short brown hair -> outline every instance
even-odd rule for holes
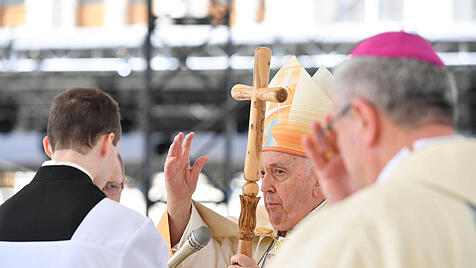
[[[96,143],[98,136],[113,132],[115,136],[112,144],[116,145],[121,136],[122,132],[120,122],[119,107],[117,103],[112,97],[100,90],[95,88],[73,88],[55,97],[48,121],[47,134],[53,151],[64,149],[71,149],[85,155]]]

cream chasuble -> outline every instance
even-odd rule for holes
[[[409,155],[394,165],[382,183],[365,188],[345,200],[335,204],[312,218],[295,230],[293,236],[284,246],[279,255],[272,263],[271,267],[358,267],[400,267],[465,268],[476,267],[476,139],[452,139],[433,144],[411,151]]]

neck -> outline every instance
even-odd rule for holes
[[[286,232],[290,231],[303,220],[308,216],[318,211],[315,210],[318,209],[322,205],[324,205],[324,202],[328,201],[322,195],[319,199],[318,203],[314,206],[304,215],[302,217],[297,223],[286,230],[278,230],[278,232],[284,232],[284,235],[279,235],[281,236],[285,236]],[[277,229],[276,226],[275,228]]]
[[[58,150],[53,153],[51,159],[60,162],[70,162],[76,164],[80,166],[89,172],[93,178],[95,178],[97,174],[96,168],[91,164],[95,162],[94,161],[90,161],[91,157],[89,154],[85,154],[85,155],[73,150]]]
[[[369,168],[367,184],[375,183],[380,173],[388,162],[402,149],[405,147],[411,149],[415,141],[422,139],[444,136],[454,135],[455,133],[454,129],[451,125],[435,124],[428,124],[419,128],[412,130],[406,128],[394,127],[387,128],[387,131],[383,130],[378,142],[375,147],[375,153],[373,159],[368,163],[376,163],[368,166]]]

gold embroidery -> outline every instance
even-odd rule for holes
[[[275,239],[275,244],[273,248],[269,251],[269,254],[274,255],[280,254],[279,253],[280,248],[285,242],[286,238],[280,237],[280,239]]]
[[[273,239],[275,239],[273,235],[273,229],[266,227],[257,227],[254,232],[257,236],[268,237],[273,237]]]

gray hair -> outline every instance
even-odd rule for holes
[[[432,123],[453,124],[457,95],[456,85],[453,76],[448,70],[422,61],[410,59],[396,59],[369,57],[355,57],[340,64],[335,71],[336,82],[335,93],[337,102],[342,97],[346,102],[356,98],[365,99],[374,105],[397,125],[410,128],[419,127],[425,124]]]
[[[307,173],[313,176],[315,175],[314,170],[313,162],[306,156],[304,156],[292,155],[299,159],[302,159],[304,162],[305,168]]]

